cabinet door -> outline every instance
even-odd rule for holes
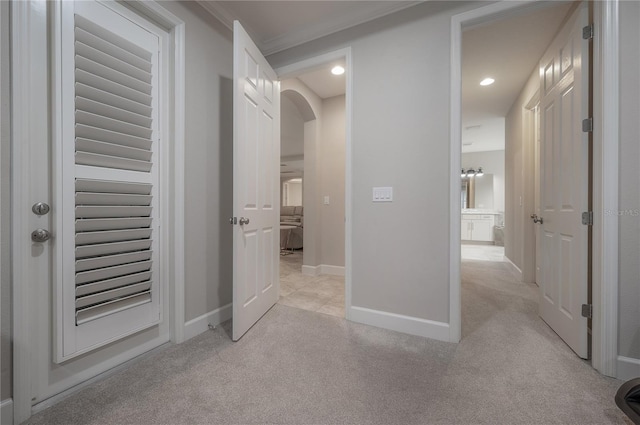
[[[462,219],[461,224],[461,240],[472,240],[473,221],[468,219]]]
[[[493,241],[493,220],[482,219],[478,219],[473,221],[473,232],[472,236],[474,241]]]

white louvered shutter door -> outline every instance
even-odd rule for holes
[[[157,37],[104,5],[93,1],[62,2],[62,13],[60,79],[60,140],[55,147],[57,203],[56,229],[57,287],[57,361],[62,361],[112,342],[159,323],[161,319],[160,278],[158,271],[159,247],[159,127],[158,123],[159,41]]]

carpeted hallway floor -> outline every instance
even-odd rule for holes
[[[458,345],[411,336],[348,322],[339,318],[278,304],[236,344],[229,339],[230,322],[178,346],[172,346],[136,363],[130,368],[85,389],[31,418],[31,424],[451,424],[589,424],[628,423],[615,406],[613,397],[620,382],[600,375],[576,356],[537,316],[536,287],[515,282],[504,263],[467,260],[463,263],[463,341]]]

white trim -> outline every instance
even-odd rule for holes
[[[373,326],[391,330],[408,334],[444,341],[450,341],[450,325],[446,323],[397,314],[376,310],[360,307],[353,306],[351,309],[350,319],[351,321]]]
[[[345,281],[345,305],[346,319],[351,321],[352,285],[352,218],[352,124],[353,66],[351,46],[288,65],[275,70],[280,79],[291,77],[331,61],[342,58],[346,58],[346,91],[345,95],[346,103],[346,126],[345,167],[345,265],[344,269]],[[306,275],[313,275],[308,273],[312,272],[313,266],[303,266],[302,273]]]
[[[616,366],[621,364],[616,359],[618,347],[618,247],[619,230],[617,214],[605,214],[619,209],[618,199],[619,127],[619,40],[618,0],[602,2],[594,2],[594,17],[596,28],[593,44],[594,129],[593,138],[593,200],[594,222],[592,229],[592,256],[593,262],[592,283],[593,305],[592,336],[592,366],[606,376],[616,376]]]
[[[511,271],[519,282],[523,282],[523,273],[521,269],[506,256],[503,256],[503,260],[510,266]]]
[[[252,33],[242,20],[220,2],[213,1],[196,0],[200,5],[229,29],[233,29],[233,22],[236,18],[241,22],[262,53],[266,56],[294,47],[319,38],[333,34],[342,30],[356,26],[402,10],[420,3],[419,1],[392,2],[386,5],[380,6],[373,10],[355,13],[347,13],[333,19],[312,24],[294,31],[287,32],[268,39],[263,39]]]
[[[461,93],[462,27],[468,28],[479,23],[485,23],[497,20],[512,13],[521,11],[525,8],[531,9],[541,7],[536,0],[527,0],[523,2],[517,2],[503,1],[468,11],[452,16],[451,21],[451,54],[450,58],[451,74],[450,101],[450,201],[450,218],[449,231],[450,235],[449,296],[449,308],[450,342],[459,342],[461,337],[461,267],[460,260],[461,212],[459,193],[459,185],[461,162],[461,104],[462,98]]]
[[[302,274],[308,276],[318,276],[319,272],[318,266],[315,266],[303,265],[301,271]]]
[[[449,341],[457,343],[461,340],[461,212],[460,185],[461,153],[462,146],[461,137],[461,72],[462,68],[461,63],[462,39],[461,24],[462,20],[457,15],[452,17],[451,26],[451,45],[450,72],[451,76],[450,97],[451,106],[450,121],[451,140],[450,145],[450,196],[449,231],[450,235],[449,260]]]
[[[127,1],[127,4],[165,28],[170,34],[173,52],[173,77],[170,82],[173,89],[173,182],[172,190],[174,203],[172,220],[173,230],[171,237],[173,244],[172,248],[173,268],[173,279],[169,282],[169,286],[173,293],[173,301],[170,305],[169,316],[172,323],[171,330],[171,340],[176,343],[184,342],[185,316],[185,213],[185,193],[184,189],[185,179],[185,109],[186,83],[185,34],[186,26],[183,20],[179,18],[154,1]]]
[[[631,358],[622,356],[617,356],[617,379],[624,380],[624,381],[640,377],[640,359]]]
[[[619,95],[618,78],[618,0],[603,2],[594,2],[595,7],[596,27],[594,42],[594,141],[593,180],[594,218],[592,252],[593,264],[593,305],[594,314],[592,334],[592,366],[605,375],[615,376],[617,354],[618,282],[618,230],[616,214],[604,215],[607,210],[618,211],[618,99]],[[461,102],[460,92],[461,84],[460,74],[461,68],[461,30],[475,24],[488,22],[512,13],[542,7],[544,3],[531,0],[524,2],[503,1],[453,16],[451,23],[451,142],[451,165],[450,204],[452,220],[450,226],[450,325],[453,336],[460,328],[461,322],[460,299],[460,264],[457,249],[460,232],[460,221],[452,219],[458,215],[458,172],[461,154],[460,124]]]
[[[46,409],[58,403],[66,398],[95,383],[110,377],[155,354],[160,352],[169,346],[171,343],[165,343],[161,345],[156,345],[148,349],[142,350],[132,358],[123,362],[117,363],[112,367],[77,384],[63,391],[32,406],[32,413],[34,414]]]
[[[35,351],[33,322],[34,318],[31,300],[35,298],[30,260],[31,241],[25,236],[30,234],[31,217],[24,211],[29,211],[30,183],[31,142],[40,141],[48,136],[47,129],[37,123],[47,115],[46,89],[38,93],[41,87],[42,73],[46,73],[46,66],[32,66],[31,58],[47,58],[47,40],[46,1],[34,1],[12,2],[11,13],[12,113],[12,154],[12,194],[12,281],[13,303],[13,414],[15,423],[22,423],[31,416],[31,407],[33,370]]]
[[[0,424],[5,425],[13,424],[13,401],[10,397],[9,399],[3,400],[0,404]]]
[[[230,303],[204,314],[196,318],[186,322],[184,328],[184,341],[192,338],[208,330],[209,325],[216,326],[232,318],[232,303]]]
[[[345,266],[339,266],[320,264],[322,265],[314,266],[302,265],[302,274],[309,276],[329,275],[338,276],[345,276]]]
[[[33,1],[13,2],[12,7],[12,107],[12,231],[14,235],[29,235],[31,228],[32,216],[23,212],[30,209],[31,194],[27,189],[31,187],[31,150],[29,142],[48,137],[48,131],[42,134],[41,115],[38,108],[47,108],[46,91],[38,86],[47,79],[40,76],[47,70],[47,66],[32,66],[32,58],[47,58],[48,39],[47,24],[47,2],[40,0]],[[34,368],[38,333],[33,328],[33,313],[31,300],[35,298],[33,285],[29,265],[31,243],[27,238],[19,237],[12,240],[12,252],[17,253],[12,257],[13,319],[13,370],[14,374],[13,393],[14,419],[17,424],[29,418],[32,411],[32,387],[35,376]],[[177,197],[175,217],[169,217],[176,220],[174,246],[176,250],[173,254],[176,285],[170,287],[176,298],[182,300],[181,305],[184,309],[184,252],[183,231],[184,219],[178,208],[184,202],[178,202],[184,191],[184,159],[180,160],[180,152],[184,144],[184,23],[166,11],[155,2],[135,2],[136,8],[146,17],[173,28],[170,32],[173,36],[171,48],[176,51],[174,106],[175,121],[172,125],[176,147],[176,163],[172,179]],[[95,373],[115,366],[121,362],[157,347],[160,339],[156,338],[77,375],[78,380],[91,379]],[[184,323],[184,314],[178,321],[178,331],[182,331]],[[38,194],[38,198],[47,199]]]

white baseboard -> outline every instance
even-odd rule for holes
[[[430,320],[407,316],[365,308],[352,306],[349,317],[351,321],[409,334],[448,342],[450,339],[450,332],[448,323],[432,321]]]
[[[230,303],[217,309],[200,316],[185,323],[184,330],[184,341],[196,336],[208,330],[208,324],[215,326],[227,320],[231,319],[232,315],[232,304]]]
[[[628,380],[640,377],[640,359],[631,358],[622,356],[617,356],[617,378],[623,380]]]
[[[0,402],[0,425],[13,425],[13,399],[7,399]]]
[[[302,274],[307,276],[330,275],[341,276],[345,276],[345,267],[341,266],[327,265],[323,264],[318,266],[312,266],[302,265]]]
[[[310,276],[317,276],[319,273],[319,267],[315,266],[313,266],[303,265],[301,271],[303,275]]]
[[[507,256],[504,256],[504,261],[510,265],[512,269],[512,271],[518,280],[518,281],[522,282],[523,280],[523,274],[520,268],[513,263]]]
[[[345,276],[345,266],[341,266],[325,265],[324,264],[319,266],[321,275],[326,275]]]

